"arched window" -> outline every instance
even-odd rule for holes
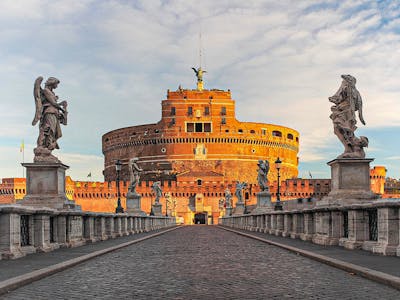
[[[202,180],[201,179],[197,179],[197,185],[200,186],[202,185]]]
[[[279,131],[276,130],[272,132],[272,136],[278,137],[282,137],[282,133]]]
[[[288,135],[287,133],[287,138],[291,140],[293,140],[293,135],[289,133]]]

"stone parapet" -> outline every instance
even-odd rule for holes
[[[395,255],[400,256],[400,199],[394,199],[389,201],[374,201],[366,203],[362,203],[322,207],[318,206],[313,208],[281,211],[272,211],[254,215],[245,214],[221,217],[219,224],[229,227],[260,232],[311,241],[316,244],[327,245],[338,245],[348,249],[361,249],[383,255]]]
[[[99,213],[65,210],[49,209],[37,208],[19,205],[0,205],[0,259],[13,259],[25,256],[30,253],[41,252],[48,252],[61,247],[76,247],[85,244],[105,240],[111,238],[147,231],[151,231],[176,225],[175,218],[160,216],[137,216],[129,213],[121,214]]]

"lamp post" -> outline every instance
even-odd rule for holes
[[[168,199],[166,199],[166,217],[168,217]]]
[[[121,207],[120,190],[120,173],[122,164],[120,160],[117,160],[115,164],[117,175],[116,181],[117,189],[117,194],[118,200],[116,209],[116,213],[124,213],[124,210],[122,206]]]
[[[280,170],[282,161],[278,157],[276,161],[275,162],[275,166],[277,170],[277,198],[276,203],[274,208],[277,212],[277,210],[282,210],[282,207],[280,199]]]

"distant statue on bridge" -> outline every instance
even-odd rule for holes
[[[232,206],[232,195],[229,189],[227,188],[225,191],[225,202],[226,208],[231,208]]]
[[[161,184],[160,181],[156,181],[158,182],[154,182],[152,186],[152,189],[155,194],[156,200],[155,198],[155,203],[158,204],[159,204],[160,199],[162,196],[162,190],[160,184]]]
[[[133,158],[129,161],[130,181],[129,192],[130,192],[137,195],[136,188],[139,182],[140,177],[140,173],[144,170],[138,167],[137,161],[140,159],[136,157],[134,158]]]
[[[356,137],[354,133],[357,128],[356,124],[357,122],[355,111],[358,111],[358,117],[361,123],[365,125],[365,123],[362,112],[362,98],[355,86],[357,79],[350,75],[342,75],[343,80],[339,89],[333,96],[329,97],[329,101],[335,104],[331,108],[332,113],[330,116],[333,122],[334,128],[334,132],[338,137],[344,146],[345,150],[338,158],[365,158],[364,147],[368,147],[368,138],[364,136]]]
[[[48,78],[43,89],[41,87],[43,77],[39,76],[35,81],[34,86],[34,95],[36,111],[31,125],[35,126],[39,120],[39,135],[37,141],[37,146],[34,150],[34,162],[60,162],[55,156],[51,154],[52,150],[60,148],[57,141],[62,135],[60,124],[67,125],[67,105],[68,107],[67,101],[58,102],[58,96],[55,95],[54,91],[60,82],[57,78],[53,77]]]
[[[219,201],[219,210],[223,210],[226,205],[225,200],[224,198],[220,198]]]
[[[260,187],[261,191],[268,191],[269,189],[267,176],[270,168],[268,160],[262,161],[264,160],[259,160],[257,166],[258,164],[258,173],[257,177],[258,183]]]
[[[235,194],[238,200],[237,202],[239,203],[243,203],[243,190],[247,188],[247,184],[248,183],[244,182],[237,181],[236,183],[236,187]]]

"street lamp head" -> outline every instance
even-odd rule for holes
[[[277,170],[278,168],[278,171],[281,167],[281,163],[283,162],[279,159],[279,156],[275,162],[275,166]]]
[[[116,170],[117,172],[121,171],[121,168],[122,164],[120,160],[118,159],[115,163]]]

